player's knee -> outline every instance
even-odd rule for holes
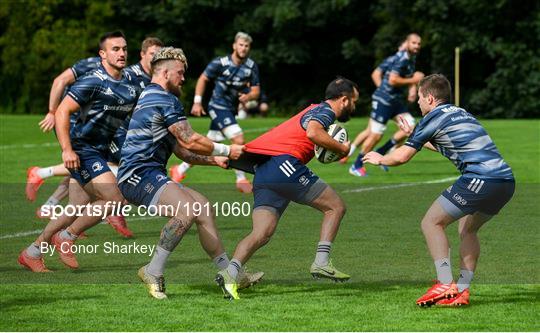
[[[332,210],[334,215],[340,219],[344,216],[347,210],[347,209],[343,200],[339,199],[333,207]]]

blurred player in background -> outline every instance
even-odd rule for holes
[[[252,100],[258,100],[260,92],[258,67],[255,62],[248,57],[252,41],[252,37],[243,32],[237,32],[232,47],[234,52],[230,55],[214,59],[206,68],[197,81],[194,101],[191,112],[195,116],[206,114],[202,105],[202,98],[209,82],[213,81],[215,85],[208,107],[208,113],[211,118],[210,130],[206,136],[215,142],[221,142],[227,139],[236,144],[244,144],[243,132],[235,118],[239,103],[247,103]],[[236,186],[238,190],[244,193],[252,192],[252,186],[243,171],[235,170],[236,176]],[[190,165],[184,161],[182,164],[171,167],[170,171],[172,180],[179,182],[183,179]]]
[[[423,78],[424,74],[420,72],[415,72],[415,65],[416,55],[419,53],[421,45],[421,39],[419,35],[412,33],[407,36],[406,43],[406,49],[402,51],[398,51],[395,55],[391,65],[384,75],[381,83],[372,96],[372,103],[373,111],[371,112],[369,124],[369,133],[362,145],[361,151],[356,160],[349,170],[350,174],[356,176],[366,176],[366,170],[363,164],[362,159],[365,154],[373,149],[383,136],[388,120],[392,118],[396,120],[398,115],[402,115],[408,122],[412,126],[414,126],[414,120],[403,101],[404,88],[416,84]]]
[[[19,263],[35,272],[47,272],[39,247],[42,242],[51,243],[56,247],[61,260],[67,266],[74,269],[78,267],[78,263],[70,248],[81,233],[100,222],[102,218],[111,215],[112,205],[121,205],[124,200],[116,184],[116,179],[108,164],[109,146],[116,131],[133,110],[141,90],[139,83],[124,69],[127,61],[127,43],[122,31],[105,33],[100,39],[100,55],[102,62],[99,68],[75,82],[70,88],[68,93],[59,106],[55,115],[55,128],[62,151],[62,158],[72,177],[69,187],[69,204],[78,207],[85,206],[81,216],[69,216],[65,214],[55,220],[51,219],[43,231],[34,242],[19,255]],[[80,115],[70,131],[70,114],[80,110]],[[96,210],[103,214],[95,214]]]
[[[264,118],[267,117],[269,110],[269,105],[268,98],[265,92],[261,89],[260,95],[258,100],[251,100],[245,103],[239,103],[237,119],[245,119],[249,116],[254,116],[259,115]]]
[[[140,268],[138,274],[142,281],[146,284],[151,295],[158,299],[166,298],[165,289],[164,270],[167,259],[194,222],[197,227],[201,245],[220,270],[226,268],[229,262],[217,230],[214,217],[210,210],[203,208],[197,211],[196,207],[210,207],[208,199],[194,190],[171,181],[167,176],[166,163],[173,152],[180,158],[193,164],[212,165],[227,168],[227,157],[237,158],[242,154],[243,146],[234,144],[229,146],[213,142],[209,139],[193,131],[184,114],[184,109],[178,99],[184,80],[184,74],[187,67],[187,59],[181,49],[167,47],[161,49],[154,57],[152,63],[153,74],[152,81],[141,94],[130,123],[125,143],[121,151],[122,158],[118,176],[119,188],[126,199],[132,204],[150,207],[179,207],[180,202],[183,209],[163,211],[158,209],[159,215],[170,218],[169,222],[163,227],[156,251],[150,263]],[[246,278],[244,283],[250,284],[258,281],[262,275],[255,281]]]
[[[443,306],[469,305],[469,289],[480,253],[480,244],[477,234],[482,225],[495,216],[513,196],[515,185],[514,177],[511,168],[503,159],[491,138],[479,122],[469,113],[463,109],[451,104],[451,87],[449,81],[442,74],[433,74],[422,79],[419,84],[419,104],[423,117],[413,132],[407,122],[401,117],[401,127],[410,136],[405,145],[385,156],[372,151],[364,157],[364,162],[378,165],[382,164],[393,166],[406,163],[423,147],[439,152],[449,159],[460,171],[461,177],[435,200],[423,218],[421,225],[431,255],[434,261],[438,280],[416,303],[421,306],[429,306],[435,304]],[[453,278],[449,255],[449,242],[445,232],[446,227],[457,220],[459,221],[460,247],[460,274],[456,285]]]
[[[350,276],[336,269],[329,258],[332,243],[336,236],[342,219],[346,210],[345,203],[333,189],[309,169],[306,165],[314,156],[314,146],[318,145],[345,156],[349,150],[348,142],[341,144],[327,133],[328,127],[336,121],[347,122],[354,111],[359,94],[358,86],[350,80],[339,77],[329,84],[326,89],[324,102],[310,106],[298,114],[247,144],[246,152],[267,157],[265,161],[256,163],[254,182],[254,208],[252,216],[253,224],[251,233],[239,242],[229,266],[217,274],[216,281],[223,291],[225,296],[230,299],[238,299],[238,275],[242,267],[256,251],[267,243],[274,233],[280,218],[291,201],[310,206],[324,213],[315,259],[309,270],[313,277],[331,279],[335,281],[347,281]]]

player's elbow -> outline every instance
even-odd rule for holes
[[[318,135],[317,131],[309,128],[306,131],[306,137],[311,141],[315,143],[318,143],[316,142]]]
[[[396,86],[398,83],[398,81],[396,77],[392,75],[391,75],[388,80],[389,85],[394,86]]]

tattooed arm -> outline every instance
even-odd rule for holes
[[[179,145],[188,150],[194,153],[207,156],[211,155],[218,156],[227,156],[233,159],[238,159],[242,154],[244,146],[235,144],[227,145],[212,142],[210,139],[194,131],[186,120],[182,120],[175,123],[168,127],[168,129],[175,137]]]
[[[207,156],[196,154],[192,152],[187,149],[182,147],[178,143],[174,149],[174,153],[177,157],[186,162],[191,164],[200,165],[215,165],[219,166],[223,168],[227,168],[228,158],[224,157],[216,156]]]

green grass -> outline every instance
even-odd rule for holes
[[[517,181],[516,193],[512,201],[481,230],[482,254],[472,290],[472,306],[458,309],[417,308],[413,301],[426,290],[435,274],[418,222],[430,204],[451,181],[429,184],[420,183],[459,176],[451,163],[436,153],[423,150],[408,164],[384,173],[376,167],[368,167],[370,177],[358,179],[348,175],[346,166],[337,164],[323,165],[314,160],[309,166],[321,177],[334,186],[346,201],[348,209],[332,251],[335,265],[353,276],[349,282],[341,284],[312,280],[308,272],[318,239],[321,216],[312,209],[293,203],[285,213],[271,242],[255,254],[248,266],[253,270],[263,270],[267,275],[262,283],[242,293],[239,302],[224,301],[213,281],[215,269],[200,247],[195,228],[189,232],[170,259],[166,273],[169,299],[161,302],[150,298],[136,276],[136,270],[150,259],[145,254],[117,255],[79,255],[81,270],[69,271],[60,264],[56,256],[45,260],[54,273],[39,275],[21,269],[15,261],[19,251],[32,241],[35,235],[6,238],[7,235],[38,230],[44,225],[33,217],[34,212],[56,186],[57,180],[48,180],[35,204],[24,200],[25,169],[31,165],[47,165],[60,163],[60,153],[53,134],[42,134],[37,127],[38,116],[0,116],[0,190],[1,194],[0,219],[0,330],[21,331],[177,331],[539,331],[538,316],[540,308],[539,212],[540,182],[540,122],[535,120],[498,120],[482,121],[507,161],[513,168]],[[237,193],[234,189],[232,172],[209,167],[199,167],[190,171],[186,183],[216,202],[252,201],[252,197]],[[121,244],[156,244],[164,219],[132,219],[130,226],[137,236],[134,240],[122,240],[106,225],[99,225],[89,231],[90,237],[79,244],[102,244],[109,240]],[[219,217],[217,221],[225,245],[231,255],[236,244],[251,228],[250,217]],[[251,119],[241,123],[249,140],[278,123],[279,119]],[[455,272],[458,268],[457,227],[453,224],[449,229]],[[351,134],[365,127],[365,119],[354,119],[346,126]],[[193,127],[204,134],[207,124],[206,119],[194,119]],[[380,186],[384,188],[360,192],[354,190]],[[384,186],[407,183],[404,187],[388,188]]]

